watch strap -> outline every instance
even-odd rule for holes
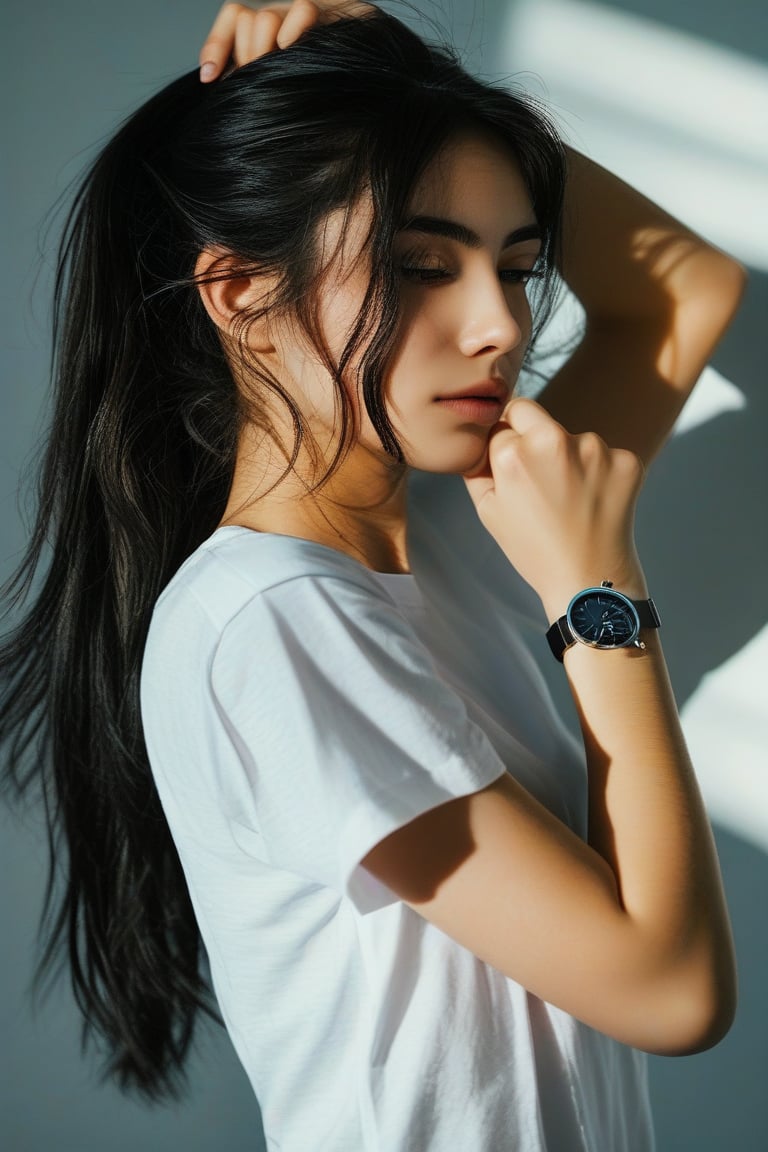
[[[644,600],[631,600],[637,612],[641,627],[652,628],[658,628],[661,624],[659,613],[652,598]]]
[[[546,633],[546,638],[553,654],[558,661],[562,663],[565,649],[575,642],[575,638],[568,624],[567,616],[564,615],[554,622],[549,628]]]

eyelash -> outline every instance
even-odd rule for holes
[[[400,270],[404,277],[423,283],[439,283],[451,278],[451,273],[446,270],[431,268],[427,269],[409,266],[402,266]],[[498,274],[502,277],[508,276],[514,278],[506,282],[518,284],[525,284],[532,280],[543,278],[545,273],[540,270],[533,270],[522,269],[518,270],[503,270]]]
[[[445,282],[445,280],[450,279],[452,275],[447,269],[436,267],[422,267],[405,263],[400,268],[401,274],[406,278],[424,284]],[[530,280],[541,279],[545,276],[545,269],[513,269],[501,270],[499,274],[503,279],[506,275],[513,278],[506,283],[521,284],[527,284]],[[413,253],[404,259],[414,260],[428,258],[428,254]]]

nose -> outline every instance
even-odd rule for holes
[[[497,273],[475,277],[472,284],[468,284],[458,341],[461,352],[467,357],[489,352],[503,354],[512,351],[522,342],[530,323],[530,310],[524,287],[514,287],[511,292],[502,285]]]

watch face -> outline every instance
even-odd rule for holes
[[[632,642],[639,632],[639,620],[635,608],[627,598],[612,590],[599,588],[585,590],[575,597],[569,606],[567,617],[572,632],[581,640],[596,647],[609,648],[624,646]]]

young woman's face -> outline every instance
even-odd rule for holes
[[[541,242],[530,200],[515,161],[500,144],[475,136],[459,138],[444,149],[427,169],[409,205],[409,225],[397,235],[394,256],[400,282],[402,317],[395,356],[384,387],[389,417],[409,465],[426,471],[456,473],[468,470],[482,458],[490,431],[515,385],[531,332],[531,314],[525,287],[538,256]],[[358,259],[370,222],[371,204],[363,202],[354,209],[321,297],[320,321],[331,352],[339,357],[360,307],[370,274],[366,259]],[[334,389],[326,370],[307,348],[286,340],[282,354],[297,398],[322,442],[334,444]],[[353,384],[347,390],[359,418],[360,432],[355,452],[367,451],[390,462]],[[341,236],[341,216],[329,220],[324,234],[331,251]],[[477,388],[496,395],[496,400],[456,401]]]

